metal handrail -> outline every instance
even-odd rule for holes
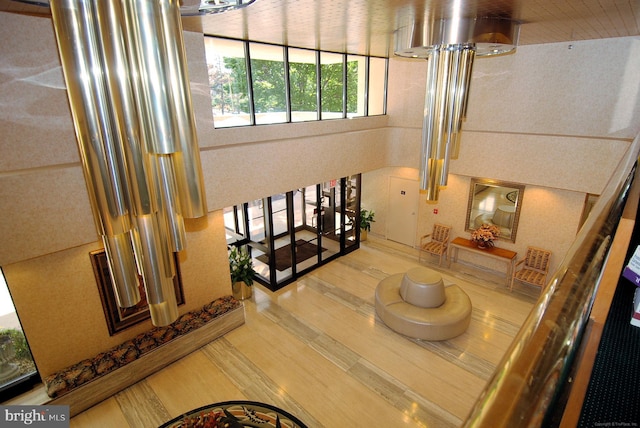
[[[549,281],[543,292],[464,423],[463,427],[534,427],[547,425],[559,392],[566,380],[585,328],[613,238],[631,184],[634,179],[640,144],[640,134],[630,146],[559,267]]]

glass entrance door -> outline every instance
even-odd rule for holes
[[[344,222],[344,249],[345,253],[355,250],[359,247],[359,223],[360,191],[360,174],[343,178],[341,181],[344,202],[343,206]]]
[[[360,197],[360,175],[355,175],[318,184],[271,196],[224,210],[228,245],[246,246],[250,252],[259,282],[274,291],[295,280],[301,275],[326,262],[355,249],[359,246],[357,221]]]

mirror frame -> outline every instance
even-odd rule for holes
[[[509,228],[511,232],[509,236],[500,235],[497,239],[508,241],[515,242],[521,208],[525,186],[521,184],[491,179],[471,178],[470,185],[468,204],[465,223],[465,231],[472,232],[479,226],[475,226],[475,219],[471,220],[472,208],[481,199],[476,199],[476,195],[475,191],[476,185],[499,188],[505,188],[505,194],[512,193],[507,190],[512,189],[518,191],[517,196],[514,202],[515,210],[511,223],[511,227]]]

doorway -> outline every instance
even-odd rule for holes
[[[387,239],[413,247],[415,246],[417,229],[417,219],[419,195],[419,186],[418,181],[409,179],[391,176],[389,183],[389,204],[387,224]]]
[[[271,196],[225,209],[224,214],[228,245],[245,247],[251,255],[257,275],[256,280],[273,291],[277,290],[313,269],[359,247],[359,234],[358,221],[360,201],[360,174],[352,176],[345,177]]]

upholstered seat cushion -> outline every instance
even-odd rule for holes
[[[528,269],[525,268],[519,271],[514,274],[514,278],[518,280],[522,281],[542,287],[546,285],[545,283],[546,279],[546,273]]]
[[[431,241],[424,244],[423,244],[422,248],[424,251],[428,251],[428,252],[437,254],[441,252],[441,251],[444,247],[444,243],[435,241]]]
[[[385,278],[378,284],[375,294],[375,300],[376,312],[382,321],[390,328],[399,333],[413,338],[436,341],[450,339],[463,333],[468,327],[470,322],[472,309],[471,302],[467,294],[455,284],[444,287],[445,297],[444,303],[438,307],[432,308],[425,308],[413,305],[403,300],[399,293],[404,274],[400,273]]]
[[[437,307],[443,304],[445,300],[444,284],[441,276],[437,271],[422,267],[418,267],[410,270],[405,273],[402,279],[400,290],[400,295],[403,300],[413,305],[425,308],[430,308]]]
[[[516,269],[522,265],[522,269],[514,271],[511,281],[511,288],[513,288],[514,281],[516,280],[537,286],[543,289],[546,285],[551,255],[550,251],[534,247],[528,247],[525,258],[516,263]]]

